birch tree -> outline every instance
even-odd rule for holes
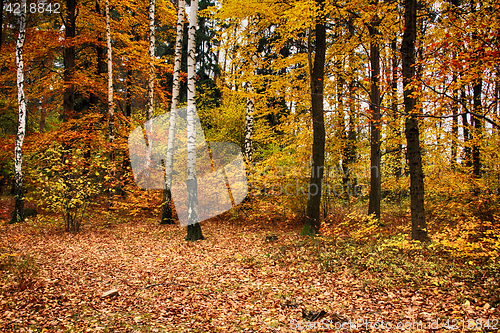
[[[4,0],[0,0],[0,14],[1,12],[0,19],[0,50],[1,50],[3,42],[3,16],[4,4]]]
[[[115,167],[114,163],[115,159],[114,145],[115,137],[114,105],[113,86],[113,77],[112,56],[112,52],[110,20],[109,4],[109,0],[106,0],[105,5],[106,29],[107,58],[107,72],[108,76],[107,80],[108,100],[108,130],[109,142],[111,147],[110,156],[110,171],[111,181],[114,182],[115,180]]]
[[[108,92],[108,105],[109,127],[109,140],[112,145],[115,139],[114,134],[114,111],[113,88],[113,79],[112,56],[112,49],[111,40],[110,23],[109,0],[106,0],[105,6],[106,24],[106,32],[107,54],[107,66],[108,78],[107,82]]]
[[[253,113],[254,115],[255,102],[253,96],[248,96],[246,103],[245,126],[245,157],[249,165],[252,161],[254,148],[253,147],[254,118]],[[249,93],[253,94],[253,88],[250,82],[248,88]]]
[[[173,224],[174,222],[173,218],[171,190],[173,166],[173,158],[175,135],[177,114],[178,110],[180,91],[180,78],[182,54],[183,34],[183,28],[185,8],[184,0],[179,0],[175,50],[173,81],[172,96],[172,101],[169,122],[169,131],[167,147],[167,153],[165,169],[165,187],[163,192],[162,211],[161,224]]]
[[[148,15],[149,19],[149,47],[148,51],[149,57],[149,73],[148,77],[147,98],[146,123],[146,133],[148,138],[148,142],[146,150],[146,169],[148,179],[149,177],[149,173],[148,171],[151,163],[152,145],[153,147],[152,138],[152,123],[154,104],[154,90],[155,70],[154,66],[155,50],[155,0],[150,0],[149,3]]]
[[[196,169],[196,130],[195,123],[197,110],[196,107],[196,57],[196,30],[197,22],[198,0],[192,0],[189,21],[188,46],[188,83],[187,100],[188,104],[187,109],[187,196],[187,216],[188,223],[186,241],[194,241],[203,239],[201,227],[199,222],[198,209],[197,184]]]
[[[24,206],[24,197],[23,178],[22,163],[23,159],[22,150],[26,127],[26,103],[24,87],[24,72],[23,51],[26,34],[26,12],[21,10],[20,17],[20,26],[16,46],[17,87],[18,109],[19,109],[18,118],[18,125],[17,134],[15,142],[14,160],[15,166],[15,182],[14,186],[15,200],[15,206],[12,215],[11,223],[24,221],[24,214],[23,210]],[[21,9],[26,5],[26,0],[22,0]]]

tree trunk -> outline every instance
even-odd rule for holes
[[[23,157],[22,150],[26,127],[26,102],[24,88],[24,72],[23,51],[25,39],[26,23],[26,13],[21,10],[20,19],[20,24],[19,33],[16,45],[17,86],[18,108],[19,112],[18,117],[18,125],[17,134],[15,142],[14,158],[15,172],[14,192],[15,196],[15,205],[14,210],[11,215],[11,223],[19,222],[23,222],[25,217],[23,212],[24,204],[23,174],[22,167]],[[26,6],[26,0],[22,0],[22,7]]]
[[[397,47],[397,41],[395,37],[391,42],[391,48],[392,54],[391,63],[392,71],[391,94],[391,106],[392,116],[394,124],[392,128],[393,135],[398,142],[391,149],[395,151],[394,154],[395,156],[394,161],[393,174],[398,180],[402,173],[402,146],[400,142],[401,137],[400,124],[398,110],[398,70]]]
[[[0,0],[0,14],[1,12],[0,19],[0,52],[2,47],[3,41],[3,30],[4,32],[3,25],[3,14],[4,4],[4,0]]]
[[[187,112],[187,201],[187,221],[188,225],[186,241],[194,241],[203,239],[198,213],[197,179],[196,174],[196,127],[195,129],[196,109],[196,60],[195,56],[196,44],[196,30],[197,22],[198,0],[191,0],[191,11],[189,19],[188,56],[188,94],[187,99],[188,103]]]
[[[169,134],[167,146],[167,155],[165,169],[165,186],[163,191],[161,224],[174,224],[172,204],[171,190],[173,166],[173,158],[175,138],[176,124],[179,100],[180,92],[180,77],[182,57],[183,31],[183,27],[185,7],[184,0],[178,0],[178,13],[176,37],[174,67],[172,95],[172,101],[169,122]]]
[[[109,0],[106,0],[105,6],[106,16],[106,33],[107,55],[107,74],[108,100],[109,132],[109,141],[112,145],[115,139],[114,110],[113,85],[113,79],[112,56],[112,49],[110,27],[110,19],[109,4]]]
[[[39,124],[39,129],[40,133],[41,133],[45,132],[46,122],[47,111],[46,110],[46,105],[45,101],[46,97],[42,96],[40,101],[39,102],[40,119]]]
[[[305,224],[300,234],[313,236],[319,233],[321,224],[320,217],[320,210],[324,169],[325,132],[324,121],[323,96],[324,84],[324,73],[326,50],[326,25],[324,17],[317,17],[315,29],[316,34],[314,64],[311,73],[311,93],[312,111],[313,133],[312,162],[307,206]],[[324,0],[315,0],[321,9],[324,7]]]
[[[127,69],[126,84],[126,89],[125,108],[125,116],[130,119],[132,112],[132,103],[131,99],[132,81],[132,77],[133,73],[131,69]]]
[[[458,91],[456,88],[453,92],[454,101],[452,101],[452,108],[451,106],[453,116],[452,121],[452,128],[451,149],[451,169],[455,171],[457,164],[457,153],[458,131]],[[453,76],[453,81],[456,82],[456,73]]]
[[[64,68],[63,79],[65,86],[63,97],[63,121],[67,121],[74,116],[74,102],[75,86],[73,81],[74,77],[73,78],[75,67],[75,48],[72,44],[76,35],[76,8],[77,0],[66,0],[66,6],[65,37],[66,44],[64,48]]]
[[[474,114],[472,118],[473,126],[474,126],[473,133],[472,159],[473,165],[473,173],[474,177],[479,178],[481,177],[481,169],[480,148],[481,144],[482,124],[481,119],[474,115],[480,115],[482,112],[482,104],[481,100],[482,86],[482,80],[480,77],[475,84],[473,88],[474,108]]]
[[[341,140],[342,144],[341,156],[342,162],[341,164],[343,185],[345,190],[341,193],[343,198],[345,198],[349,203],[349,176],[348,178],[349,170],[348,157],[349,153],[348,132],[344,102],[345,78],[343,77],[345,69],[343,61],[337,61],[336,71],[337,83],[336,81],[337,91],[336,90],[337,98],[337,106],[338,128],[338,132],[336,132],[336,136]],[[329,209],[329,205],[324,205],[323,217],[327,215]],[[322,200],[328,200],[328,196],[324,196]],[[328,178],[326,180],[328,183]]]
[[[356,124],[355,117],[356,119],[356,111],[354,91],[355,89],[354,70],[355,64],[355,54],[353,49],[349,53],[349,65],[352,71],[348,86],[349,106],[349,126],[347,134],[347,143],[345,151],[346,166],[343,170],[343,182],[345,190],[348,196],[352,195],[356,196],[357,194],[355,190],[357,182],[352,171],[356,158],[356,143],[357,139]],[[350,15],[348,22],[348,29],[350,38],[354,37],[353,15]]]
[[[107,73],[106,48],[101,46],[102,38],[98,36],[97,40],[100,42],[93,45],[96,52],[97,62],[96,67],[98,75],[101,76],[107,75]],[[91,92],[89,98],[88,109],[92,110],[92,111],[96,112],[100,109],[101,105],[100,104],[100,100],[98,94]],[[102,15],[100,7],[99,1],[95,1],[95,13],[98,15]],[[104,12],[104,17],[106,16]]]
[[[147,111],[146,120],[150,120],[153,118],[154,104],[154,94],[155,72],[154,62],[155,56],[155,0],[149,0],[149,51],[149,74],[148,78],[147,99]]]
[[[424,176],[422,168],[421,151],[419,139],[419,127],[418,120],[416,116],[416,101],[413,95],[414,89],[411,84],[414,77],[416,31],[417,9],[417,0],[404,0],[405,16],[405,27],[401,49],[404,90],[404,101],[406,117],[406,124],[405,133],[407,141],[407,150],[410,173],[411,216],[412,220],[412,239],[422,241],[428,240],[425,217],[424,200]]]
[[[475,70],[477,79],[475,80],[473,88],[473,106],[474,114],[472,117],[471,121],[474,128],[473,131],[472,162],[473,166],[473,175],[477,178],[481,177],[481,168],[480,151],[482,128],[482,123],[480,118],[475,115],[480,115],[482,111],[481,92],[482,94],[482,78],[481,63],[480,59],[482,59],[481,50],[477,50],[475,53],[475,66],[478,66]],[[472,0],[471,3],[471,12],[473,16],[476,12],[476,2]],[[477,40],[477,34],[473,31],[472,36],[473,41]],[[482,5],[480,1],[478,5]]]
[[[467,98],[465,88],[462,84],[460,91],[461,94],[460,101],[462,105],[463,112],[462,113],[463,137],[465,158],[464,159],[465,166],[468,168],[472,167],[472,163],[470,143],[470,139],[468,115],[469,113],[466,108]]]
[[[116,179],[115,168],[114,161],[115,163],[115,153],[114,149],[115,133],[114,107],[113,88],[113,78],[112,55],[112,50],[110,26],[109,0],[106,0],[105,4],[106,28],[107,61],[107,76],[108,98],[108,131],[110,146],[110,165],[109,167],[110,183],[113,189],[115,184]]]
[[[371,83],[371,104],[370,108],[371,112],[370,130],[371,136],[370,144],[371,148],[370,181],[370,193],[368,214],[374,214],[376,219],[380,219],[381,184],[381,174],[380,165],[381,161],[380,142],[381,113],[380,112],[380,91],[379,87],[380,75],[380,52],[378,42],[378,32],[377,28],[379,19],[375,18],[368,28],[372,40],[370,44]]]
[[[153,121],[152,123],[154,107],[154,92],[155,70],[154,66],[155,52],[155,28],[154,24],[155,18],[155,0],[149,0],[148,16],[149,18],[149,47],[148,51],[149,57],[149,70],[148,77],[147,98],[146,121],[145,131],[148,138],[146,149],[145,163],[146,177],[149,181],[149,169],[151,165],[152,153],[152,148],[153,144],[152,140],[153,128]]]
[[[459,96],[459,89],[455,88],[453,91],[453,99],[451,108],[453,117],[452,120],[452,127],[451,150],[451,169],[455,170],[457,165],[458,147],[458,123],[459,103],[460,105]],[[451,9],[451,14],[454,20],[458,15],[459,0],[450,0],[450,2],[453,6]],[[452,78],[453,83],[456,83],[458,78],[457,73],[454,72]]]
[[[246,108],[245,121],[245,157],[248,164],[252,162],[254,147],[253,149],[253,139],[254,123],[254,119],[253,114],[255,105],[254,98],[251,96],[247,98]],[[248,91],[252,94],[253,90],[252,85],[249,83]]]

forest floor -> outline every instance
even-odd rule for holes
[[[160,225],[153,219],[129,219],[97,214],[76,234],[64,232],[46,216],[39,216],[22,224],[0,226],[0,246],[3,262],[0,272],[0,332],[288,332],[311,328],[310,332],[361,331],[378,331],[392,326],[392,331],[424,332],[432,329],[462,331],[495,331],[500,329],[499,312],[494,294],[499,290],[488,293],[488,277],[476,280],[456,267],[452,271],[436,267],[424,256],[412,254],[404,258],[393,253],[392,260],[374,249],[363,252],[345,242],[299,237],[300,225],[286,224],[270,214],[270,207],[263,204],[250,215],[229,213],[202,223],[205,240],[190,243],[184,240],[186,230],[176,225]],[[413,265],[431,265],[427,267],[408,266],[402,261],[411,261],[413,256],[420,258]],[[118,295],[102,298],[104,292],[117,288]],[[278,235],[278,240],[265,241],[269,235]],[[418,275],[429,270],[438,273]],[[363,261],[354,260],[356,255],[362,256]],[[258,221],[251,216],[262,216]]]

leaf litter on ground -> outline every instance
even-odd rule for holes
[[[215,218],[202,224],[205,240],[192,243],[184,241],[185,230],[175,225],[162,226],[152,219],[145,220],[135,219],[111,224],[96,217],[79,234],[64,233],[40,219],[17,225],[6,225],[1,228],[0,249],[35,256],[39,274],[23,287],[14,282],[12,272],[3,272],[0,291],[0,330],[6,332],[95,332],[289,332],[308,328],[312,331],[335,331],[335,323],[349,322],[358,324],[343,331],[376,331],[372,323],[424,322],[453,318],[493,320],[500,318],[498,309],[467,296],[467,287],[458,283],[447,289],[426,281],[420,286],[400,284],[372,289],[371,281],[376,282],[377,274],[340,264],[340,269],[325,269],[318,253],[326,249],[320,242],[301,237],[297,226],[255,221],[247,216],[236,219]],[[270,242],[265,239],[270,234],[279,234],[279,238]],[[114,289],[113,297],[102,297],[104,293]]]

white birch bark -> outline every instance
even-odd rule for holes
[[[111,40],[110,23],[109,0],[106,0],[105,6],[106,26],[106,31],[107,53],[107,63],[108,81],[107,79],[108,87],[108,105],[109,127],[109,139],[110,143],[113,143],[115,138],[114,135],[114,107],[113,84],[113,79],[112,56],[112,47]]]
[[[247,99],[246,113],[245,120],[245,141],[244,146],[245,152],[245,156],[247,163],[251,164],[252,163],[254,147],[253,149],[254,120],[253,116],[255,109],[255,100],[253,95],[254,93],[252,82],[248,82],[248,86],[247,89],[250,95]],[[252,55],[252,62],[255,67],[258,59],[256,51]],[[252,74],[256,74],[255,72]]]
[[[146,124],[146,134],[148,138],[146,152],[146,167],[145,169],[148,174],[147,176],[149,179],[149,173],[148,171],[151,164],[152,146],[152,133],[153,131],[152,124],[154,101],[154,88],[155,70],[154,66],[155,48],[155,28],[154,24],[155,18],[155,0],[149,0],[149,46],[149,74],[148,78],[147,101]]]
[[[199,222],[198,211],[197,185],[196,170],[196,130],[195,126],[196,108],[195,90],[196,76],[195,42],[196,34],[197,20],[198,0],[191,0],[191,10],[189,19],[188,50],[188,83],[187,100],[188,104],[187,109],[187,202],[187,217],[188,227],[198,223]],[[189,236],[189,228],[188,230],[188,238]]]
[[[17,89],[18,105],[18,125],[17,134],[15,142],[14,160],[15,168],[15,206],[11,222],[20,222],[24,220],[23,207],[24,209],[24,200],[23,177],[22,165],[23,159],[22,150],[26,127],[26,102],[24,88],[24,70],[23,51],[26,34],[26,13],[21,10],[20,19],[20,24],[19,33],[16,44]],[[22,0],[21,4],[21,8],[25,8],[26,4],[26,0]]]
[[[169,134],[167,148],[166,166],[167,182],[167,186],[170,190],[171,186],[173,167],[173,156],[175,136],[176,124],[179,101],[180,89],[180,81],[181,63],[182,53],[183,31],[183,27],[185,8],[185,4],[184,0],[179,0],[178,9],[177,31],[176,40],[174,66],[173,80],[172,97],[172,101],[169,122]]]
[[[170,112],[166,162],[165,169],[165,184],[163,194],[161,224],[172,224],[174,223],[171,205],[172,201],[172,196],[171,192],[173,167],[173,158],[174,150],[176,125],[179,101],[180,87],[181,60],[182,54],[183,30],[185,7],[184,0],[179,0],[175,50],[172,96],[171,110]]]
[[[245,121],[245,157],[249,165],[252,161],[253,155],[253,141],[254,123],[254,119],[253,115],[255,106],[254,105],[254,100],[253,95],[247,98],[246,112]],[[250,93],[253,93],[253,89],[250,83],[248,89]]]

